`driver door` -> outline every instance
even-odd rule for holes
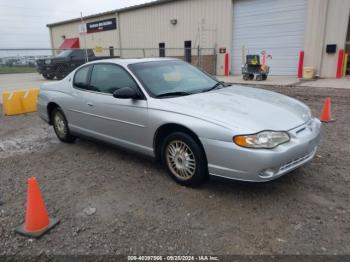
[[[118,89],[124,87],[134,88],[141,93],[137,84],[127,71],[119,65],[108,63],[100,63],[94,65],[91,74],[90,83],[89,87],[90,91],[85,93],[84,97],[88,106],[88,113],[90,120],[89,129],[100,139],[139,151],[146,150],[145,147],[144,135],[146,131],[148,122],[148,105],[146,99],[118,99],[113,97],[113,92]]]

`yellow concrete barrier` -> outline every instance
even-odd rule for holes
[[[22,103],[21,100],[25,93],[25,90],[15,90],[17,91],[3,92],[2,99],[3,97],[3,110],[4,114],[9,116],[11,115],[15,115],[23,113]]]
[[[39,93],[39,88],[35,88],[31,89],[28,89],[24,95],[22,101],[23,109],[25,113],[34,112],[38,111],[37,110],[37,101]]]
[[[6,91],[2,93],[3,107],[3,111],[5,115],[9,116],[33,112],[37,111],[37,100],[39,92],[39,88],[35,88],[27,90],[22,90]]]

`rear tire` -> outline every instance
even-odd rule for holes
[[[189,135],[185,133],[181,132],[175,132],[166,137],[163,143],[162,148],[162,161],[168,171],[170,175],[178,184],[191,187],[195,187],[201,185],[207,180],[208,176],[207,163],[206,159],[205,154],[201,146]]]
[[[72,136],[70,132],[67,120],[62,110],[59,107],[54,109],[51,115],[51,119],[55,133],[59,140],[66,143],[71,143],[75,141],[76,137]]]

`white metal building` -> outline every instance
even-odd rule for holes
[[[112,29],[101,25],[100,30],[90,31],[86,36],[86,47],[91,48],[102,47],[123,49],[122,57],[128,57],[128,52],[124,49],[133,48],[155,48],[155,53],[150,55],[157,55],[156,49],[161,45],[167,48],[184,48],[185,42],[195,49],[199,46],[203,48],[215,48],[218,53],[219,48],[225,48],[230,57],[230,74],[240,74],[245,54],[258,54],[265,53],[273,75],[286,75],[295,76],[298,70],[299,54],[302,49],[305,53],[304,66],[311,66],[316,70],[316,74],[322,77],[335,77],[339,60],[339,52],[342,48],[349,53],[349,28],[350,0],[195,0],[159,0],[154,2],[107,12],[90,16],[84,18],[85,22],[94,26],[104,21],[115,19],[117,25]],[[50,30],[52,48],[59,48],[66,39],[79,38],[81,48],[84,41],[83,37],[79,32],[80,18],[47,25]],[[217,74],[222,73],[223,61],[218,54]]]

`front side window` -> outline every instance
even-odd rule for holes
[[[118,66],[110,64],[98,64],[94,65],[91,77],[90,84],[90,89],[93,91],[113,94],[113,92],[120,88],[125,87],[129,87],[137,89],[137,84],[127,72],[122,68]]]
[[[88,83],[89,69],[90,71],[91,66],[86,66],[82,68],[77,70],[74,77],[73,83],[75,87],[83,89],[88,89],[89,86]]]
[[[206,90],[209,90],[218,83],[218,82],[207,75],[195,67],[187,63],[180,61],[158,61],[156,62],[148,62],[129,65],[131,70],[151,94],[152,96],[157,97],[165,94],[184,93],[190,94],[202,92]]]
[[[85,56],[85,50],[79,50],[81,49],[72,51],[71,55],[73,59],[74,58],[84,58]]]

